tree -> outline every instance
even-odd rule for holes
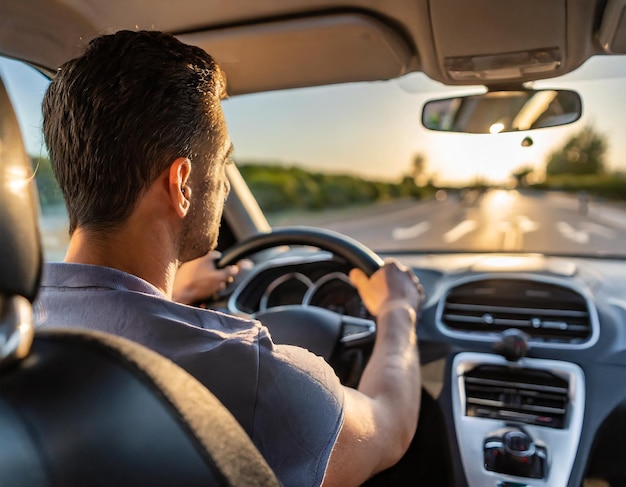
[[[425,184],[427,180],[426,169],[427,161],[425,156],[421,153],[416,153],[413,157],[411,164],[411,167],[409,171],[409,176],[414,180],[415,184],[421,186]]]
[[[606,155],[608,148],[608,144],[606,136],[598,132],[592,126],[584,126],[582,130],[568,139],[562,148],[558,149],[550,154],[547,159],[546,175],[561,175],[566,174],[579,175],[600,174],[605,172],[606,164]]]
[[[515,180],[518,187],[524,187],[528,185],[528,179],[529,175],[533,174],[534,170],[531,166],[525,166],[513,172],[511,175]]]

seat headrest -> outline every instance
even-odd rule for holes
[[[39,208],[32,164],[25,151],[18,124],[10,99],[4,85],[0,79],[0,297],[22,296],[31,302],[35,299],[39,285],[42,257],[39,232],[37,222]]]

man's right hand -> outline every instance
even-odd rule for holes
[[[421,382],[416,331],[416,321],[424,296],[423,290],[413,272],[396,261],[390,260],[369,278],[361,270],[352,270],[350,276],[366,307],[377,319],[377,338],[371,357],[363,373],[358,390],[344,388],[344,423],[331,455],[323,486],[358,486],[374,474],[395,464],[407,450],[416,431],[421,397]]]
[[[368,310],[373,316],[378,317],[382,306],[392,302],[400,304],[404,301],[407,306],[417,311],[423,298],[423,289],[417,278],[412,271],[397,261],[391,259],[386,262],[384,266],[368,278],[362,270],[355,268],[350,273],[350,279],[359,292],[360,296]]]

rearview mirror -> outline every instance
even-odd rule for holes
[[[483,94],[433,100],[425,103],[422,114],[422,123],[428,130],[484,134],[529,130],[564,125],[574,122],[579,119],[582,113],[582,102],[578,93],[568,90],[530,90],[490,91]]]

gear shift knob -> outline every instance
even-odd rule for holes
[[[501,339],[493,345],[494,352],[503,356],[506,360],[514,362],[526,356],[529,348],[528,342],[529,336],[525,333],[517,329],[507,329],[501,335]]]

